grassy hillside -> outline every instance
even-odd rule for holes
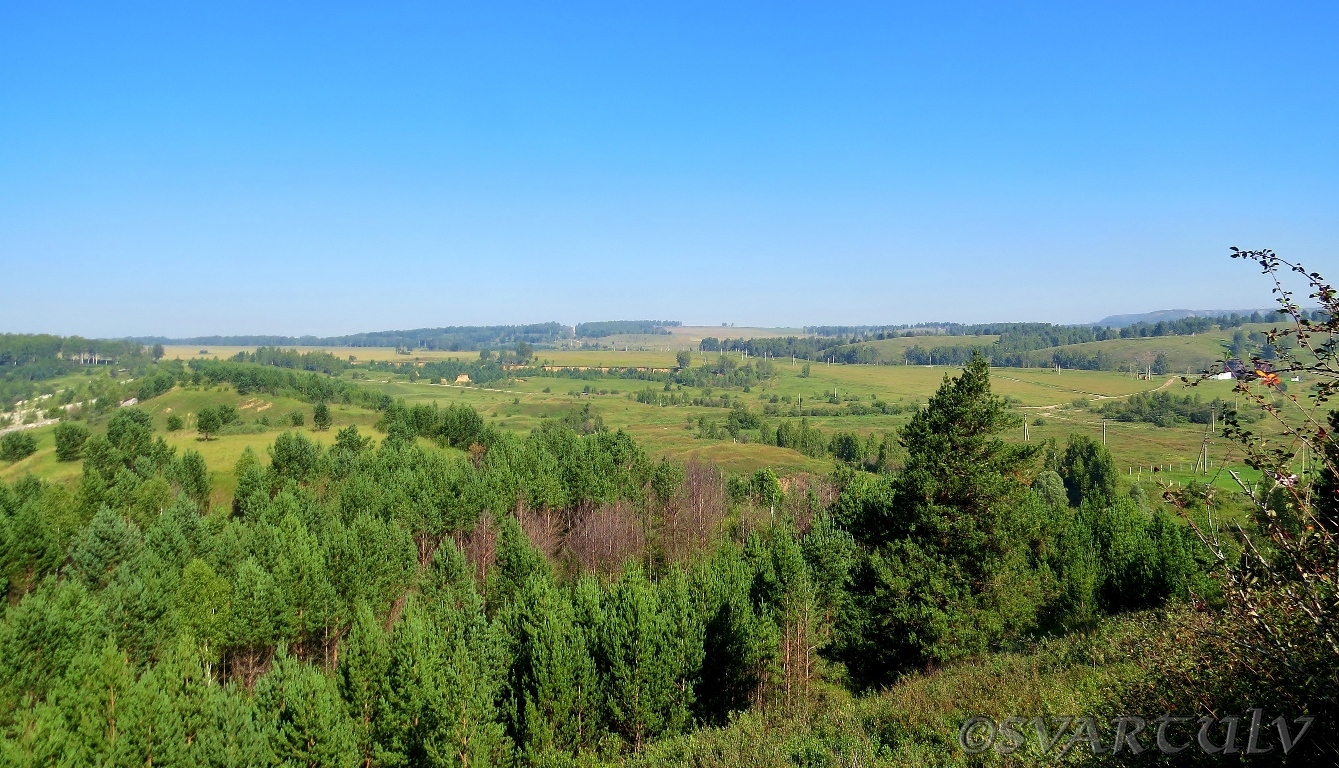
[[[1179,373],[1198,373],[1225,356],[1233,335],[1237,330],[1247,333],[1265,333],[1276,326],[1269,324],[1246,324],[1239,329],[1217,330],[1197,335],[1168,336],[1116,339],[1050,347],[1032,352],[1029,356],[1041,367],[1047,366],[1056,352],[1067,352],[1089,358],[1101,351],[1113,360],[1117,367],[1132,368],[1145,368],[1153,363],[1160,354],[1165,356],[1169,370]],[[876,350],[884,363],[902,363],[904,351],[913,346],[929,349],[936,347],[985,347],[995,343],[997,336],[919,336],[864,342],[840,348],[862,347]]]
[[[410,403],[468,404],[501,428],[523,433],[587,405],[611,428],[626,430],[655,455],[684,460],[695,458],[713,461],[732,473],[771,467],[781,474],[830,471],[832,459],[810,457],[788,447],[698,438],[697,420],[724,421],[729,408],[683,405],[665,407],[637,402],[633,395],[644,390],[663,392],[662,383],[608,377],[587,379],[548,375],[514,379],[489,387],[443,385],[375,371],[372,378],[359,383]],[[864,438],[895,432],[955,368],[936,366],[811,364],[806,378],[803,364],[778,361],[775,377],[754,387],[752,392],[676,386],[674,394],[689,397],[728,397],[756,413],[816,408],[807,423],[829,434],[848,431]],[[263,395],[240,396],[225,385],[207,389],[179,387],[142,405],[162,431],[170,413],[186,418],[187,428],[165,436],[174,448],[200,450],[212,470],[217,497],[227,497],[233,485],[230,469],[247,446],[260,454],[285,427],[288,413],[304,413],[305,431],[327,443],[338,429],[353,423],[369,434],[378,414],[354,406],[332,406],[334,425],[328,433],[311,430],[311,404],[288,398]],[[1118,372],[996,368],[992,373],[994,392],[1010,399],[1025,424],[1008,435],[1008,439],[1064,443],[1073,432],[1103,438],[1103,418],[1090,407],[1149,391],[1187,392],[1176,376],[1156,377],[1151,381]],[[1130,476],[1148,478],[1154,466],[1160,479],[1189,480],[1205,434],[1203,425],[1160,427],[1148,423],[1107,421],[1105,435],[1120,470]],[[557,365],[672,367],[675,353],[601,350],[545,350],[542,356]],[[38,453],[17,463],[0,466],[0,478],[11,481],[27,472],[72,483],[79,474],[78,464],[56,462],[51,427],[36,430]],[[194,431],[193,414],[213,403],[237,407],[245,424],[205,443]],[[1219,342],[1212,336],[1096,342],[1117,349],[1181,348],[1189,354],[1207,354]],[[1214,464],[1246,470],[1226,443],[1216,439],[1209,448]],[[1212,381],[1192,391],[1204,399],[1231,398],[1232,382]],[[870,405],[879,402],[894,404],[902,412],[849,415],[852,404]],[[694,365],[717,360],[718,354],[694,353]],[[967,343],[977,337],[936,337],[936,341]],[[871,342],[892,349],[911,338]],[[1231,481],[1224,473],[1216,475],[1222,485]],[[737,353],[729,353],[740,362],[750,362]]]

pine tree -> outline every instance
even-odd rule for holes
[[[1086,436],[1077,434],[1070,437],[1060,464],[1060,471],[1071,506],[1079,507],[1086,501],[1097,506],[1108,506],[1116,501],[1118,474],[1111,455],[1105,446]]]
[[[57,461],[76,461],[81,457],[84,444],[90,436],[89,430],[83,425],[70,421],[62,421],[56,427],[54,434]]]
[[[696,714],[701,721],[718,725],[726,723],[732,713],[746,709],[752,703],[762,684],[765,673],[776,653],[777,638],[771,621],[755,612],[752,597],[754,574],[736,547],[725,546],[695,574],[696,590],[704,596],[704,654],[700,681],[696,691]]]
[[[353,768],[359,761],[354,724],[336,690],[333,682],[315,668],[281,652],[277,657],[271,670],[256,685],[255,697],[264,730],[277,761],[282,765],[323,766]]]
[[[508,673],[509,705],[505,712],[512,741],[533,761],[548,748],[575,751],[594,745],[591,712],[599,705],[597,673],[583,634],[575,628],[571,604],[546,572],[532,574],[524,585],[516,601],[502,613],[511,646],[511,666]]]
[[[85,649],[99,645],[110,632],[103,607],[81,582],[76,580],[57,580],[50,576],[16,606],[8,609],[0,626],[0,708],[10,712],[24,696],[30,695],[41,699],[63,677],[75,658]]]
[[[637,752],[671,725],[676,676],[670,646],[668,623],[663,619],[655,590],[640,569],[634,568],[625,573],[608,595],[601,641],[603,659],[606,664],[606,689],[611,727],[628,741]]]
[[[257,703],[233,684],[208,686],[202,704],[202,724],[198,731],[198,743],[193,752],[198,764],[215,768],[249,768],[253,766],[275,765],[276,757],[262,722],[263,714],[257,711]]]
[[[176,481],[182,492],[202,510],[208,510],[211,489],[207,466],[203,457],[198,451],[189,450],[184,452],[177,466],[176,475]]]
[[[252,558],[248,558],[238,567],[233,583],[232,595],[225,634],[231,671],[248,688],[253,686],[280,635],[279,614],[283,607],[277,604],[273,578]]]
[[[371,765],[374,757],[373,728],[380,715],[380,696],[382,680],[386,677],[390,652],[386,636],[367,602],[361,599],[355,604],[352,624],[340,655],[336,676],[336,684],[354,723],[354,732],[363,765]]]
[[[126,744],[126,700],[134,682],[133,672],[123,653],[111,643],[93,647],[82,652],[74,659],[70,669],[52,694],[52,704],[63,717],[66,732],[62,748],[64,760],[73,765],[114,765],[122,761],[130,745]]]
[[[208,666],[217,662],[229,623],[231,585],[221,577],[204,561],[198,558],[191,561],[183,570],[177,592],[176,608],[181,626],[197,645],[201,657]]]
[[[104,507],[93,519],[72,547],[70,557],[73,568],[86,585],[96,589],[106,586],[116,568],[138,556],[142,547],[142,541],[138,530],[128,525],[119,515]]]
[[[1021,480],[1032,472],[1035,448],[1006,444],[997,434],[1017,422],[1002,399],[991,395],[988,362],[976,355],[955,380],[946,375],[939,390],[903,430],[901,439],[908,452],[906,468],[893,479],[873,478],[849,485],[834,510],[862,548],[832,654],[844,663],[858,687],[880,685],[909,668],[933,666],[965,654],[982,651],[1033,625],[1042,597],[1042,579],[1030,557],[1030,546],[1039,534],[1040,503]]]
[[[439,626],[412,600],[392,633],[389,662],[382,686],[381,710],[375,726],[378,762],[385,766],[450,765],[486,765],[499,759],[503,736],[494,708],[500,677],[490,662],[490,650],[477,641],[487,636],[474,634],[472,644],[468,617],[460,616],[446,626]]]
[[[515,517],[507,515],[500,521],[496,547],[496,562],[488,577],[487,599],[490,611],[495,612],[513,600],[531,575],[547,573],[550,568],[543,555],[531,543]]]
[[[284,515],[276,529],[276,563],[274,571],[276,594],[283,597],[277,603],[282,605],[287,614],[281,623],[294,639],[294,650],[302,659],[311,644],[322,644],[326,637],[326,630],[337,614],[339,601],[329,578],[325,555],[319,543],[295,514]]]
[[[237,480],[233,503],[233,514],[245,518],[258,516],[269,501],[270,480],[251,447],[246,447],[234,468],[234,475]]]
[[[326,402],[320,401],[314,405],[313,424],[316,429],[323,431],[328,429],[331,425],[332,421],[329,407]]]
[[[696,700],[697,687],[700,683],[704,656],[705,627],[698,602],[695,598],[688,574],[677,566],[672,568],[657,585],[662,616],[667,631],[669,662],[672,672],[672,693],[666,729],[668,733],[684,733],[691,727]]]

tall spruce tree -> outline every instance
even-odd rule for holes
[[[998,435],[1018,422],[1005,402],[991,393],[989,364],[976,355],[955,379],[946,375],[939,390],[905,427],[900,438],[908,454],[905,470],[891,479],[873,478],[848,486],[836,508],[862,549],[831,654],[845,663],[853,681],[861,688],[886,684],[905,669],[932,667],[951,659],[987,649],[1033,625],[1041,597],[1041,576],[1034,567],[1031,547],[1038,535],[1038,501],[1025,484],[1034,464],[1035,448],[1006,444]]]

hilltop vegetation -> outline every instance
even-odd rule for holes
[[[456,351],[495,347],[518,342],[533,344],[549,343],[570,336],[570,328],[555,322],[538,324],[491,326],[457,326],[394,331],[373,332],[330,337],[248,336],[207,336],[173,339],[165,337],[140,337],[131,340],[137,343],[167,345],[284,346],[385,347]]]
[[[607,321],[578,323],[575,328],[575,337],[580,338],[599,338],[623,334],[669,335],[668,328],[676,327],[682,324],[677,321],[666,321],[646,320],[644,321]]]

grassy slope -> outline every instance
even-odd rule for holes
[[[410,402],[466,403],[480,410],[489,421],[516,432],[528,432],[542,422],[589,403],[611,428],[626,429],[653,454],[684,460],[695,457],[717,462],[729,471],[746,472],[768,465],[783,473],[828,471],[831,462],[770,446],[698,439],[689,423],[702,415],[719,422],[728,414],[723,408],[650,406],[631,400],[627,395],[648,387],[659,392],[661,384],[634,380],[584,380],[535,376],[486,389],[383,380],[366,383]],[[1075,431],[1101,439],[1101,418],[1089,409],[1072,405],[1076,399],[1100,400],[1163,387],[1181,392],[1181,384],[1174,376],[1148,381],[1117,372],[998,368],[992,377],[996,393],[1012,398],[1028,425],[1025,436],[1033,441],[1053,439],[1062,444]],[[729,391],[758,411],[775,395],[824,406],[834,388],[841,399],[879,400],[907,405],[924,402],[955,368],[895,365],[812,365],[809,378],[801,377],[802,365],[779,361],[777,378],[747,393]],[[1139,475],[1138,467],[1160,466],[1174,470],[1158,478],[1188,481],[1203,438],[1204,427],[1193,425],[1165,428],[1144,424],[1109,422],[1106,438],[1121,471]],[[169,412],[187,416],[214,402],[236,406],[248,422],[265,413],[277,424],[280,416],[297,409],[306,415],[307,433],[324,442],[332,439],[335,430],[352,423],[369,433],[377,415],[359,408],[334,406],[334,429],[323,434],[311,431],[311,406],[288,398],[240,397],[229,389],[178,389],[144,404],[162,430]],[[179,450],[200,449],[212,469],[220,498],[232,488],[230,469],[246,446],[260,453],[284,427],[277,426],[259,434],[224,435],[207,443],[198,440],[189,423],[187,431],[166,436]],[[0,466],[0,479],[11,481],[29,471],[46,478],[71,481],[78,476],[78,463],[56,463],[50,427],[37,431],[39,453],[13,465]],[[643,365],[670,364],[674,353],[602,351],[545,351],[566,364]],[[809,422],[823,429],[849,431],[864,435],[895,430],[910,418],[910,409],[899,415],[811,417]],[[1204,398],[1231,397],[1232,382],[1213,381],[1194,390]],[[1210,447],[1213,460],[1239,462],[1220,439]],[[1026,439],[1021,427],[1005,436],[1013,441]],[[1198,344],[1215,343],[1207,337],[1185,337]],[[587,385],[606,394],[578,394]],[[1230,488],[1226,474],[1217,476],[1218,483]]]
[[[1146,366],[1152,363],[1160,353],[1165,355],[1171,370],[1183,373],[1198,372],[1225,356],[1227,345],[1236,329],[1213,331],[1192,336],[1172,336],[1120,339],[1069,345],[1038,350],[1031,354],[1041,365],[1057,350],[1070,351],[1090,356],[1099,351],[1105,352],[1121,363]],[[883,360],[893,363],[901,361],[904,350],[915,344],[925,349],[940,346],[984,346],[994,343],[996,336],[921,336],[899,338],[861,343],[855,346],[869,347],[878,350]],[[1247,324],[1240,329],[1246,332],[1266,332],[1275,327],[1271,324]]]
[[[1048,717],[1093,715],[1105,724],[1146,676],[1139,654],[1149,633],[1158,631],[1160,619],[1150,612],[1109,618],[1096,631],[1045,641],[1023,652],[995,652],[955,663],[931,673],[910,675],[885,691],[857,698],[835,685],[824,686],[812,712],[798,713],[749,711],[722,728],[706,728],[689,735],[660,742],[626,762],[639,767],[760,768],[781,765],[855,765],[918,768],[959,766],[1076,764],[1092,759],[1080,748],[1063,761],[1039,751],[1034,729],[1025,727],[1025,748],[1007,759],[993,753],[970,757],[957,746],[958,730],[969,717]],[[1109,744],[1113,734],[1105,727],[1101,737]]]
[[[351,406],[333,405],[331,411],[333,424],[329,432],[312,430],[312,406],[290,398],[262,396],[238,396],[233,389],[219,386],[209,389],[179,387],[139,406],[153,416],[156,432],[180,453],[188,449],[200,451],[211,471],[214,503],[223,503],[230,499],[235,482],[231,470],[247,446],[262,456],[278,434],[291,427],[278,425],[281,417],[293,411],[304,413],[306,427],[297,428],[324,445],[333,441],[335,431],[355,423],[364,434],[374,434],[372,427],[378,416],[373,412]],[[19,462],[0,466],[0,479],[11,482],[29,472],[48,480],[74,482],[81,473],[81,462],[58,462],[55,457],[52,426],[33,431],[38,440],[38,452]],[[192,416],[202,408],[214,404],[227,404],[238,408],[243,420],[252,423],[263,413],[277,424],[263,432],[244,434],[224,434],[208,441],[202,440],[194,430]],[[187,419],[188,429],[176,432],[166,432],[166,420],[171,413]],[[106,416],[91,425],[95,432],[105,432]]]

